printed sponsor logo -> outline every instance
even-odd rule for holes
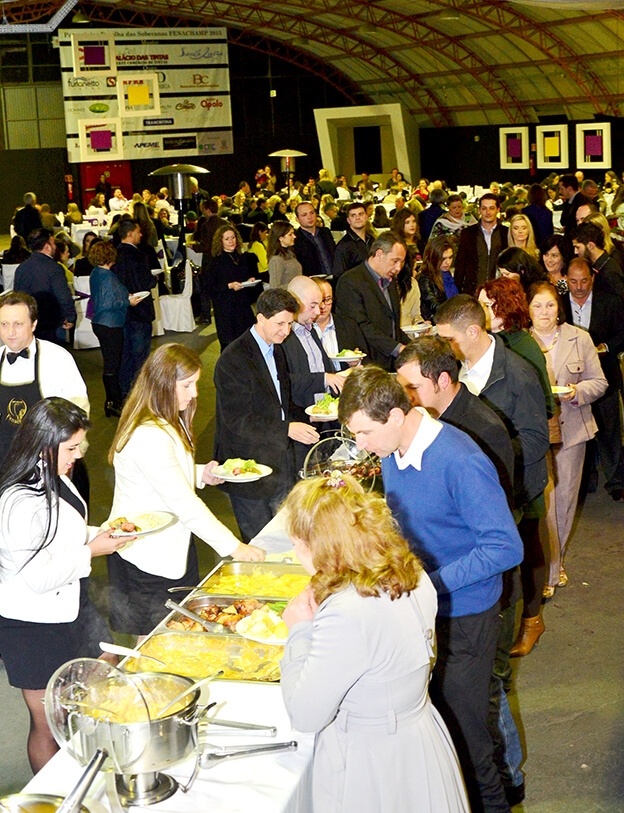
[[[89,109],[92,113],[101,114],[108,112],[110,108],[108,104],[101,102],[97,102],[90,105]]]
[[[108,88],[109,87],[116,87],[117,85],[117,77],[115,76],[110,76],[112,77],[107,77],[106,83]]]
[[[197,106],[192,102],[187,99],[183,99],[185,101],[177,103],[175,109],[180,111],[185,110],[194,110]]]
[[[160,146],[159,142],[138,142],[133,145],[133,149],[156,149]]]
[[[213,81],[213,77],[209,75],[197,73],[192,74],[192,86],[214,86]]]
[[[174,125],[174,118],[154,118],[152,119],[143,119],[143,126],[149,127],[150,126],[157,126]]]
[[[68,79],[68,86],[71,88],[99,88],[99,80],[94,78],[74,77]]]
[[[162,71],[157,71],[157,75],[159,87],[162,89],[168,89],[171,87],[170,83],[166,81],[166,73]]]
[[[117,62],[139,62],[143,63],[151,61],[166,62],[170,59],[168,54],[117,54],[116,57]]]
[[[219,108],[223,107],[223,103],[221,100],[212,98],[207,98],[201,100],[201,106],[206,109],[215,108]]]
[[[197,141],[196,136],[179,136],[175,137],[163,137],[163,150],[170,150],[193,149],[197,149]]]
[[[179,57],[185,57],[194,61],[201,61],[205,63],[214,63],[227,62],[227,54],[225,49],[221,47],[217,48],[213,46],[202,47],[188,46],[181,46]]]
[[[86,108],[84,107],[70,107],[66,108],[67,112],[71,114],[82,113],[86,112]]]

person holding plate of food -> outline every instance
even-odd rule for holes
[[[232,555],[235,559],[261,561],[265,553],[254,546],[241,543],[213,514],[195,492],[195,487],[219,484],[220,480],[210,473],[217,464],[214,460],[205,466],[194,466],[195,441],[192,424],[197,402],[197,386],[202,366],[198,353],[182,344],[164,344],[153,352],[145,363],[125,404],[109,455],[115,470],[115,488],[110,519],[166,510],[177,517],[176,521],[162,529],[140,538],[109,560],[110,618],[114,630],[137,635],[146,635],[165,615],[164,605],[170,587],[196,584],[199,580],[196,550],[191,538],[192,533],[214,548],[221,557]]]

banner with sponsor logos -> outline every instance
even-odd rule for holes
[[[161,157],[169,158],[233,153],[232,127],[226,28],[202,28],[198,29],[108,29],[99,31],[63,30],[58,31],[64,97],[68,158],[70,162],[80,162]]]

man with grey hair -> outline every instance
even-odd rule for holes
[[[406,249],[401,238],[391,231],[381,235],[371,245],[368,259],[340,276],[336,290],[336,312],[338,316],[348,317],[358,323],[368,344],[371,361],[388,370],[393,369],[395,360],[409,339],[400,327],[400,296],[395,278],[405,263]]]
[[[429,199],[429,205],[422,211],[418,214],[419,229],[421,237],[419,245],[423,251],[424,246],[428,240],[435,223],[447,210],[442,206],[446,202],[447,196],[444,190],[435,188],[431,191]]]
[[[31,231],[42,228],[42,223],[39,211],[36,206],[36,194],[29,192],[23,196],[24,206],[17,211],[14,217],[13,226],[16,233],[26,240]]]

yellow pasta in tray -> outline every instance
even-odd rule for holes
[[[205,592],[222,595],[234,595],[279,598],[291,598],[299,594],[309,583],[309,575],[302,573],[273,573],[258,568],[251,573],[243,573],[217,574],[217,578],[208,582],[202,589]]]

